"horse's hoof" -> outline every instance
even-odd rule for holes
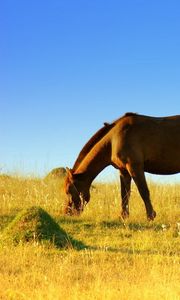
[[[121,212],[121,216],[123,219],[127,219],[129,216],[129,212],[127,211],[123,211]]]
[[[154,220],[156,216],[156,212],[153,210],[150,215],[149,213],[148,216],[147,216],[149,221],[153,221]]]

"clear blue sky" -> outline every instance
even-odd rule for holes
[[[19,0],[1,0],[0,5],[0,111],[0,135],[1,139],[0,154],[0,169],[1,173],[14,172],[44,174],[56,166],[72,166],[79,152],[84,144],[95,131],[101,127],[104,121],[112,121],[128,111],[158,116],[180,114],[180,0],[128,0],[124,1],[118,0],[107,1],[103,0],[33,0],[29,1]]]

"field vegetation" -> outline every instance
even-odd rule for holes
[[[65,199],[63,187],[63,180],[49,177],[44,180],[37,178],[24,178],[1,175],[0,182],[0,299],[21,300],[21,299],[46,300],[72,299],[76,300],[97,299],[102,300],[106,299],[121,300],[180,300],[180,184],[157,184],[149,181],[149,186],[154,207],[157,213],[157,217],[154,222],[147,222],[144,206],[134,185],[132,187],[130,206],[130,218],[124,222],[120,217],[119,183],[94,183],[91,192],[91,200],[80,217],[68,217],[63,215]],[[69,241],[68,247],[62,249],[52,243],[39,243],[36,239],[26,243],[21,242],[15,246],[9,243],[2,243],[2,235],[12,221],[20,211],[35,206],[40,207],[49,213],[64,231],[76,241],[76,247]]]

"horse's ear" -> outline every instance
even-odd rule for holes
[[[66,166],[66,170],[68,177],[72,179],[73,175],[73,174],[72,170],[67,167]]]

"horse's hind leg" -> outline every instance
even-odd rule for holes
[[[135,164],[135,165],[128,166],[128,170],[134,181],[143,200],[145,205],[146,209],[147,216],[149,220],[153,220],[155,218],[156,214],[156,213],[153,209],[150,198],[150,195],[146,181],[144,172],[143,168],[139,165]]]
[[[127,171],[125,170],[120,170],[120,174],[121,192],[122,206],[122,210],[121,215],[123,219],[127,218],[129,215],[129,203],[130,193],[131,177]]]

